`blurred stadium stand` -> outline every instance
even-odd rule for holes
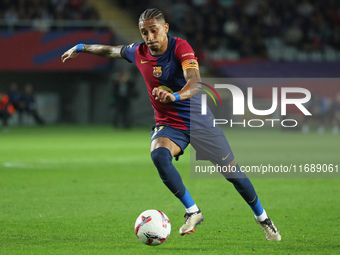
[[[0,61],[0,91],[5,91],[11,82],[17,82],[21,88],[28,81],[34,85],[36,93],[42,109],[52,109],[46,102],[55,102],[57,117],[46,118],[51,123],[111,123],[112,113],[110,106],[111,76],[116,66],[129,68],[133,73],[137,71],[123,60],[111,60],[85,55],[66,64],[60,63],[60,57],[63,52],[77,43],[125,44],[141,40],[137,26],[139,14],[147,8],[156,7],[164,11],[170,26],[170,35],[187,39],[197,53],[203,74],[207,76],[238,77],[339,77],[340,63],[340,2],[336,0],[279,0],[275,1],[265,0],[166,0],[162,1],[146,0],[1,0],[0,4],[0,46],[2,50]],[[141,125],[153,123],[153,112],[149,104],[141,75],[136,75],[140,96],[133,105],[135,124]],[[46,115],[52,110],[45,110]]]
[[[0,91],[6,92],[12,82],[18,83],[21,93],[26,82],[31,82],[36,90],[35,94],[38,110],[48,124],[59,123],[77,123],[81,124],[96,123],[110,123],[114,112],[110,107],[111,81],[110,77],[115,69],[115,61],[88,55],[84,55],[66,64],[61,64],[60,57],[65,51],[77,43],[124,44],[131,42],[124,33],[116,33],[116,31],[131,31],[124,28],[125,24],[111,20],[99,19],[100,15],[97,9],[106,10],[106,6],[94,1],[97,5],[92,4],[91,1],[55,0],[40,0],[30,1],[26,0],[10,1],[0,1],[0,46],[2,50],[0,62]],[[152,110],[148,104],[143,115],[150,115],[150,123],[152,123]],[[24,116],[24,122],[28,125],[35,123],[30,116]],[[18,124],[18,117],[16,113],[10,120],[10,124],[14,125]],[[133,67],[123,61],[119,61],[118,66]],[[113,9],[108,14],[117,13],[121,12]],[[144,107],[136,107],[140,112]],[[102,15],[105,17],[105,11]],[[145,106],[142,102],[140,105]]]
[[[134,6],[132,11],[136,20],[147,5],[159,8],[165,12],[166,18],[170,25],[170,34],[187,39],[200,58],[201,63],[205,61],[212,66],[217,67],[249,63],[256,63],[265,61],[296,62],[340,62],[340,2],[336,0],[305,0],[301,1],[289,0],[278,0],[274,1],[266,0],[168,0],[162,1],[146,0],[142,1],[136,0],[119,0],[120,6],[128,10],[130,6]],[[226,76],[235,76],[222,68],[220,74]],[[281,72],[281,77],[286,72],[287,68]],[[258,77],[264,76],[262,72]],[[270,71],[265,76],[270,75]]]

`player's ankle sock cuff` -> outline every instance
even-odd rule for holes
[[[199,211],[199,209],[196,204],[188,208],[186,208],[186,212],[189,213],[193,213]]]
[[[263,210],[263,213],[261,215],[257,216],[255,214],[255,219],[256,217],[257,221],[261,222],[265,220],[267,217],[268,219],[268,217],[265,210]]]

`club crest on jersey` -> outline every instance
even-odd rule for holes
[[[161,66],[154,66],[153,69],[153,75],[158,78],[159,77],[163,74],[162,73]]]

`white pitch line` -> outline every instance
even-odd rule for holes
[[[35,165],[22,163],[14,162],[4,162],[3,165],[4,167],[9,168],[46,168],[46,167],[39,165]]]
[[[108,163],[112,164],[117,163],[124,163],[124,162],[128,163],[135,162],[139,161],[138,162],[146,160],[146,157],[125,157],[121,158],[104,158],[100,159],[96,158],[82,158],[60,159],[43,159],[35,161],[19,162],[3,162],[3,166],[6,168],[30,168],[28,169],[35,168],[56,168],[61,166],[59,165],[84,163],[89,163],[89,164],[93,163],[97,164],[101,162],[104,163]]]

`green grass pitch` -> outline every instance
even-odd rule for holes
[[[190,154],[188,150],[175,165],[181,173],[185,183],[205,217],[205,222],[197,228],[195,233],[182,237],[177,233],[184,220],[184,209],[180,203],[164,186],[150,158],[149,129],[116,130],[103,126],[70,126],[50,127],[37,127],[13,128],[7,133],[0,133],[0,255],[23,254],[212,254],[340,254],[340,179],[332,178],[252,178],[253,182],[263,205],[282,233],[282,242],[267,242],[259,226],[255,223],[251,210],[228,182],[222,179],[190,178]],[[228,131],[228,139],[240,165],[265,162],[276,164],[288,164],[292,162],[340,164],[340,138],[329,133],[322,135],[312,133],[303,135],[293,132],[281,132],[277,130],[257,130],[238,129]],[[163,210],[171,220],[172,232],[168,240],[160,246],[150,247],[140,243],[134,233],[134,224],[138,214],[147,209]]]

